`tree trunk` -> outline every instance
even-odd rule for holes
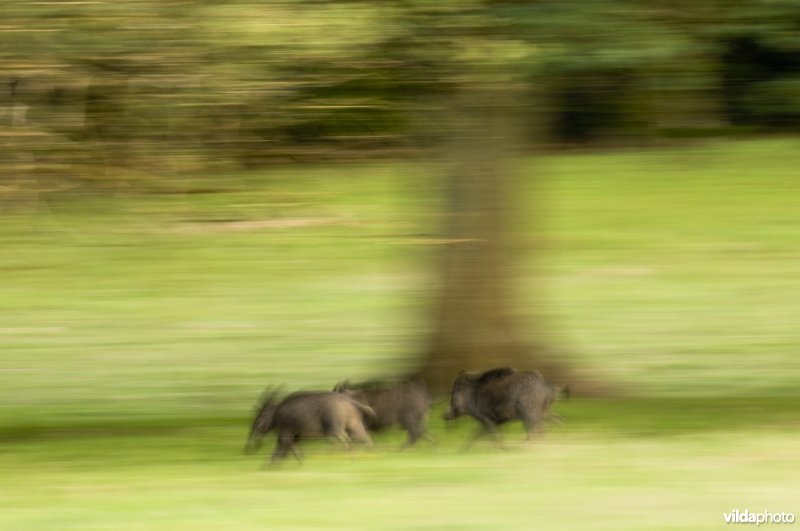
[[[543,346],[533,346],[520,334],[512,303],[516,278],[510,261],[516,251],[515,222],[519,197],[514,166],[515,147],[520,141],[519,115],[521,110],[508,83],[472,83],[457,102],[461,116],[455,125],[450,167],[446,182],[445,243],[442,247],[439,290],[436,302],[433,331],[420,372],[434,392],[440,393],[448,389],[459,370],[486,370],[493,367],[513,366],[519,369],[538,369],[550,377],[558,377],[563,371],[557,366],[544,361]]]

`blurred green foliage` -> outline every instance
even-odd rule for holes
[[[532,130],[548,129],[550,140],[576,142],[599,139],[648,139],[667,132],[718,131],[728,125],[765,128],[796,127],[799,114],[795,86],[800,70],[800,8],[795,2],[742,0],[734,8],[722,0],[634,2],[628,0],[550,1],[330,1],[204,2],[119,0],[87,2],[5,2],[0,37],[0,163],[7,174],[28,177],[3,184],[7,187],[41,186],[50,174],[58,176],[57,186],[70,186],[62,178],[111,180],[121,178],[108,167],[133,167],[138,172],[176,172],[213,167],[257,166],[273,162],[371,157],[426,147],[450,134],[445,116],[453,90],[466,81],[481,79],[527,86],[529,95],[519,111],[528,117]]]

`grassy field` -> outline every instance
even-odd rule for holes
[[[77,194],[0,203],[0,525],[0,529],[700,529],[724,527],[723,513],[733,509],[799,513],[800,339],[797,324],[800,295],[800,219],[798,215],[800,138],[719,143],[663,150],[555,155],[523,162],[530,246],[520,253],[520,313],[531,322],[545,322],[547,337],[575,364],[632,392],[626,399],[575,400],[557,405],[567,423],[526,446],[515,426],[506,435],[512,449],[502,452],[485,445],[463,454],[458,447],[473,427],[467,419],[450,429],[434,418],[432,430],[440,442],[397,453],[400,433],[379,437],[380,450],[347,453],[325,443],[309,445],[304,465],[261,471],[262,458],[241,455],[252,405],[266,383],[283,383],[289,388],[329,388],[336,380],[386,374],[408,365],[424,340],[438,222],[434,172],[424,165],[408,163],[299,168],[154,181],[150,193]],[[546,331],[529,329],[532,339]]]

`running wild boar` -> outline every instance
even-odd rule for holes
[[[289,395],[280,402],[276,401],[277,392],[268,390],[264,395],[253,422],[245,449],[246,453],[253,453],[258,450],[264,437],[273,430],[277,435],[277,443],[271,457],[270,464],[283,458],[290,452],[300,461],[297,444],[300,440],[315,437],[335,438],[349,449],[350,441],[373,444],[364,426],[364,418],[373,419],[374,410],[344,394],[329,392],[296,392]]]
[[[420,379],[411,379],[398,382],[389,382],[375,381],[356,384],[352,384],[348,381],[341,382],[334,387],[334,391],[344,394],[371,407],[375,413],[374,417],[365,420],[366,427],[373,431],[379,431],[390,426],[400,426],[407,432],[407,439],[402,447],[414,445],[421,436],[431,440],[426,427],[428,413],[431,405],[431,399],[424,382]]]
[[[451,420],[467,413],[481,423],[481,429],[464,445],[468,448],[476,438],[485,433],[489,434],[499,441],[497,426],[513,420],[519,420],[523,423],[529,439],[540,427],[554,401],[562,397],[567,397],[570,389],[560,387],[548,381],[537,371],[521,372],[509,367],[492,369],[483,373],[461,371],[451,387],[450,408],[444,415],[444,420]]]

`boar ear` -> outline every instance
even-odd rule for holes
[[[261,394],[258,401],[258,404],[262,404],[266,401],[268,396],[274,391],[275,386],[273,385],[268,385]]]
[[[351,388],[351,384],[349,379],[347,380],[341,381],[337,384],[336,385],[333,390],[334,392],[343,393]]]
[[[258,411],[264,407],[264,406],[273,402],[278,392],[279,387],[272,385],[268,385],[262,393],[259,399],[254,407],[254,410]]]
[[[474,380],[481,374],[476,371],[472,371],[460,370],[454,382],[462,382],[465,380],[470,380],[470,381]]]

